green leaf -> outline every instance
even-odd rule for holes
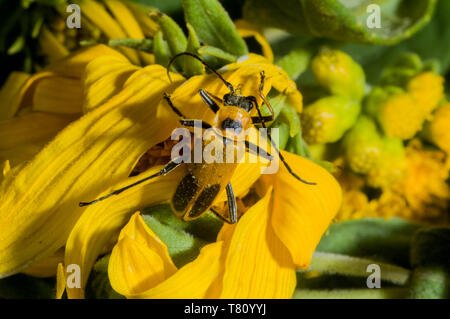
[[[203,70],[203,66],[201,62],[195,59],[185,59],[185,64],[183,69],[185,74],[190,77],[190,76],[202,74]],[[197,55],[200,47],[200,43],[193,27],[189,24],[187,24],[188,32],[188,42],[186,51]]]
[[[235,56],[241,56],[247,54],[248,50],[245,42],[239,35],[233,23],[228,14],[218,0],[182,0],[186,22],[190,24],[195,30],[199,38],[204,44],[222,49],[226,52]]]
[[[410,298],[433,299],[445,299],[450,297],[450,248],[449,244],[450,240],[450,229],[441,227],[434,228],[425,228],[418,231],[413,238],[411,252],[411,263],[414,268],[413,277],[411,283],[411,291]]]
[[[293,50],[289,53],[284,56],[275,63],[285,70],[291,79],[296,80],[308,67],[311,60],[312,54],[311,50],[306,49],[302,48],[298,48]]]
[[[317,289],[298,289],[294,291],[293,299],[398,299],[405,298],[407,294],[407,290],[404,288],[391,288],[371,289],[364,288],[360,289],[334,289],[330,290],[326,289],[321,290]]]
[[[268,0],[264,1],[256,0],[247,0],[244,7],[244,18],[255,24],[263,26],[280,28],[294,34],[322,37],[339,40],[363,43],[394,44],[409,37],[420,29],[429,21],[437,0],[381,0],[368,2],[364,0],[343,1],[337,0]],[[369,4],[377,4],[380,8],[381,28],[368,28],[367,22],[371,14],[366,11]]]
[[[211,46],[202,46],[198,51],[199,54],[203,56],[203,55],[207,55],[212,56],[224,61],[224,62],[229,63],[236,61],[237,57],[224,51],[218,48]]]
[[[342,254],[357,257],[368,258],[384,262],[387,262],[408,268],[409,266],[409,249],[413,234],[420,226],[398,218],[392,218],[388,220],[380,218],[364,218],[362,219],[345,221],[331,225],[328,230],[322,238],[317,248],[318,251]]]
[[[162,32],[158,31],[155,35],[153,39],[153,52],[155,56],[155,62],[165,67],[167,67],[169,63],[170,59],[170,51],[169,47],[167,43],[163,38]]]
[[[188,222],[177,219],[174,215],[169,204],[161,204],[143,210],[145,215],[150,215],[162,223],[173,228],[181,230],[206,242],[215,242],[218,233],[223,224],[223,222],[219,220],[211,213],[207,213],[199,218]]]
[[[183,31],[180,27],[172,18],[165,14],[160,13],[151,16],[159,25],[165,40],[167,42],[170,52],[170,56],[172,57],[178,54],[186,51],[188,42],[186,37]],[[180,60],[175,61],[175,65],[177,65],[181,70],[186,62],[186,57],[180,57]]]
[[[127,38],[123,39],[113,39],[109,40],[108,45],[114,47],[123,46],[142,51],[150,53],[153,53],[153,41],[150,39],[136,39]]]
[[[177,267],[181,267],[187,263],[193,261],[198,255],[201,248],[210,242],[214,241],[222,223],[217,221],[214,216],[212,221],[211,217],[204,216],[192,222],[187,222],[178,220],[174,217],[169,205],[159,205],[145,210],[143,217],[145,222],[160,239],[167,245],[169,253]],[[208,237],[208,240],[203,239]]]
[[[115,292],[111,286],[108,275],[108,267],[110,255],[106,255],[97,261],[89,277],[86,287],[86,299],[125,299],[125,297]]]
[[[172,14],[177,12],[182,10],[180,9],[182,9],[180,0],[163,0],[165,1],[157,0],[127,0],[137,3],[156,8],[162,12],[166,13],[167,14]]]

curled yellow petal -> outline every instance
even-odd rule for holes
[[[239,221],[237,225],[224,225],[218,240],[224,240],[227,244],[226,257],[220,298],[291,298],[296,285],[295,268],[288,250],[276,235],[271,225],[272,208],[271,203],[272,192],[270,188],[262,199],[248,210]]]
[[[84,96],[83,111],[85,113],[101,105],[121,90],[125,82],[138,68],[123,59],[116,56],[101,56],[91,61],[86,67],[84,78]]]
[[[308,185],[297,180],[290,174],[284,166],[280,164],[279,172],[271,177],[274,181],[274,191],[272,223],[275,232],[290,252],[295,265],[299,268],[304,269],[308,267],[313,253],[321,237],[340,208],[341,202],[341,190],[339,184],[330,173],[323,168],[304,158],[282,150],[283,155],[293,170],[297,174],[307,181],[316,183],[316,185]]]
[[[297,112],[301,112],[303,107],[303,101],[301,93],[297,89],[296,83],[290,79],[286,72],[280,67],[271,63],[264,57],[252,53],[239,58],[237,62],[225,66],[221,69],[228,71],[237,69],[240,73],[243,72],[248,74],[247,82],[248,81],[256,82],[259,86],[259,73],[263,71],[265,72],[267,86],[271,87],[271,86],[279,92],[286,95]],[[257,96],[257,88],[253,88],[251,95]],[[269,90],[268,90],[263,93],[267,94]]]
[[[21,92],[27,81],[30,77],[30,75],[26,73],[20,72],[12,72],[8,77],[8,78],[3,86],[0,91],[0,121],[6,120],[11,118],[15,115],[18,110],[22,96]]]
[[[263,54],[270,63],[273,63],[274,59],[274,55],[269,43],[263,34],[261,29],[245,20],[239,20],[235,22],[235,24],[238,32],[240,36],[244,38],[249,37],[254,37],[255,39],[261,46]]]
[[[78,78],[82,77],[86,67],[86,65],[94,59],[101,56],[114,56],[123,59],[124,61],[128,61],[124,56],[117,51],[103,44],[92,46],[81,49],[69,55],[63,59],[51,64],[44,70],[51,71],[57,74],[64,75],[68,77]],[[93,0],[88,2],[94,2]]]
[[[193,261],[180,268],[176,273],[160,284],[145,291],[138,294],[127,296],[130,298],[175,299],[200,299],[208,297],[208,292],[212,283],[219,274],[220,266],[220,257],[222,253],[223,246],[223,242],[219,241],[205,246],[201,249],[199,256]]]
[[[108,272],[111,284],[114,290],[125,296],[138,294],[146,290],[159,284],[169,277],[174,274],[177,270],[170,257],[167,247],[151,230],[145,223],[139,213],[135,213],[131,218],[127,225],[121,231],[118,242],[113,250],[109,261]]]

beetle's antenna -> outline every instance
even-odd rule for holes
[[[290,174],[300,181],[306,184],[311,185],[316,185],[316,183],[307,181],[298,176],[287,163],[271,136],[271,135],[267,129],[264,118],[262,114],[256,99],[254,99],[253,102],[255,105],[256,109],[258,113],[259,121],[264,129],[266,129],[267,135],[268,138],[271,144],[274,148],[278,155],[280,159]],[[259,90],[260,91],[260,95],[269,108],[273,111],[272,107],[263,94],[262,91],[264,84],[264,77],[265,79],[264,71],[262,71],[260,75],[261,75],[261,82]]]
[[[167,74],[170,81],[171,83],[172,81],[170,74],[170,68],[174,61],[181,56],[186,55],[194,58],[201,62],[208,70],[214,73],[221,79],[231,92],[231,93],[235,93],[235,90],[231,83],[230,83],[223,78],[222,75],[215,70],[199,57],[196,55],[189,52],[183,52],[174,56],[170,61],[167,67]]]

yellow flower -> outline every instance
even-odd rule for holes
[[[365,185],[363,178],[347,172],[337,176],[343,190],[343,205],[337,217],[338,220],[376,216],[388,218],[394,216],[410,220],[438,224],[449,223],[447,211],[450,203],[450,188],[446,181],[449,176],[449,169],[446,165],[444,154],[440,151],[425,149],[418,140],[412,140],[406,148],[405,170],[402,179],[398,182],[383,189],[380,196],[369,200],[363,189]]]
[[[0,186],[0,277],[5,277],[28,269],[48,259],[65,246],[64,265],[77,264],[81,267],[82,288],[67,288],[68,298],[81,298],[91,269],[99,255],[110,249],[110,245],[134,212],[151,205],[168,201],[184,173],[185,166],[181,166],[169,174],[152,179],[109,199],[84,208],[78,206],[79,202],[95,198],[141,179],[144,174],[151,174],[160,170],[162,166],[153,166],[140,175],[130,177],[140,159],[156,145],[167,140],[178,125],[177,117],[167,106],[163,98],[163,93],[171,94],[173,102],[189,118],[209,120],[211,113],[197,93],[201,87],[221,97],[228,90],[215,75],[202,75],[193,77],[186,81],[181,75],[172,74],[173,83],[168,80],[165,69],[157,64],[140,69],[128,63],[123,56],[102,46],[96,46],[76,54],[48,68],[47,72],[70,76],[81,83],[83,95],[78,97],[80,103],[75,120],[60,131],[37,153],[7,170]],[[258,179],[265,191],[261,200],[250,208],[235,226],[224,226],[217,242],[205,248],[196,260],[175,272],[164,255],[164,248],[151,239],[152,233],[139,227],[140,235],[133,239],[128,228],[123,230],[116,247],[129,246],[149,249],[137,263],[137,268],[150,262],[157,275],[143,278],[126,275],[124,281],[130,288],[132,294],[158,279],[170,277],[162,283],[173,282],[182,284],[193,275],[200,275],[206,283],[207,273],[196,273],[191,269],[207,264],[209,273],[225,267],[220,280],[220,296],[237,296],[235,282],[247,285],[243,293],[250,296],[290,297],[295,284],[295,267],[307,267],[315,246],[340,205],[340,188],[331,175],[311,162],[289,153],[283,155],[297,173],[319,184],[314,186],[302,184],[281,167],[278,174],[260,179],[260,165],[240,163],[231,179],[236,196],[243,196]],[[264,94],[273,88],[282,94],[286,94],[298,111],[302,108],[301,95],[285,73],[260,56],[250,55],[246,58],[227,66],[221,71],[226,80],[240,87],[243,95],[255,95],[259,87],[259,73],[264,70],[266,75]],[[271,276],[266,283],[241,273],[243,253],[254,258],[254,274]],[[131,250],[121,261],[129,262],[136,250]],[[202,294],[202,281],[195,281],[197,294]],[[226,201],[226,193],[217,198],[218,204]],[[33,95],[33,89],[27,88],[22,96]],[[49,98],[49,90],[42,89],[42,98]],[[60,279],[65,277],[60,265],[58,273]],[[260,290],[258,285],[262,282],[269,288]],[[277,285],[278,279],[273,282],[280,275],[284,285]],[[259,256],[265,262],[257,263]],[[59,283],[58,296],[62,289]]]
[[[259,186],[259,190],[265,193],[260,200],[246,211],[236,225],[224,225],[218,236],[217,241],[204,247],[197,259],[176,270],[167,253],[167,249],[153,232],[147,227],[138,213],[133,216],[121,233],[118,242],[114,248],[109,263],[109,276],[112,286],[117,292],[130,298],[290,298],[296,285],[295,269],[307,269],[314,249],[340,204],[340,191],[336,181],[322,168],[298,156],[284,152],[284,156],[295,169],[304,171],[305,177],[320,180],[320,186],[313,187],[300,183],[291,176],[283,166],[277,175],[263,178],[264,182]],[[321,211],[320,217],[312,212]]]
[[[437,107],[439,103],[444,97],[444,78],[441,76],[432,72],[424,72],[417,75],[410,80],[407,85],[407,90],[414,98],[426,115],[429,115]]]
[[[433,115],[433,119],[425,126],[425,132],[426,138],[448,154],[450,154],[450,132],[449,128],[450,118],[450,103],[446,103],[437,109]]]
[[[384,131],[389,137],[405,139],[411,138],[420,130],[425,119],[425,113],[410,94],[406,93],[398,93],[388,98],[386,102],[382,106],[380,111],[378,114],[378,119]]]
[[[423,72],[411,78],[404,89],[396,87],[375,88],[369,96],[367,106],[367,111],[377,118],[386,135],[393,138],[410,139],[421,130],[426,119],[430,118],[432,111],[435,110],[444,96],[444,79],[440,76],[431,72]]]
[[[440,151],[425,149],[418,140],[411,141],[406,150],[407,168],[407,173],[404,179],[399,183],[393,186],[393,191],[404,196],[413,213],[411,217],[418,219],[431,219],[445,215],[448,210],[450,202],[450,187],[446,181],[449,177],[449,170],[445,162],[445,154]]]

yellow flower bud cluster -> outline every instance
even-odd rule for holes
[[[407,140],[413,138],[423,127],[424,122],[431,117],[432,112],[437,108],[444,97],[444,81],[443,77],[423,67],[418,57],[414,55],[402,55],[398,61],[386,69],[382,77],[380,86],[374,88],[367,98],[364,108],[371,116],[377,120],[383,131],[389,137]],[[415,63],[407,63],[414,59]]]
[[[312,71],[318,84],[327,91],[329,95],[319,98],[306,107],[302,115],[303,137],[307,143],[333,143],[341,139],[345,133],[355,122],[361,110],[361,101],[364,95],[365,83],[365,74],[361,67],[350,56],[343,52],[338,50],[326,48],[322,48],[318,54],[312,59],[311,66]]]

